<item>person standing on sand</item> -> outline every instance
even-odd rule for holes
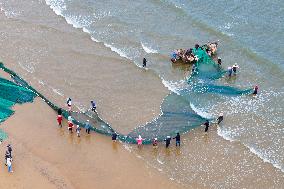
[[[68,116],[68,129],[70,133],[73,133],[73,126],[72,117],[70,116]]]
[[[144,140],[141,136],[140,134],[136,140],[138,145],[138,148],[141,148],[143,143],[143,139]]]
[[[146,68],[147,61],[146,58],[143,58],[143,66],[142,64],[143,68]]]
[[[68,111],[70,112],[72,108],[71,109],[72,103],[72,101],[70,97],[68,98],[66,104],[67,102]]]
[[[115,142],[117,141],[117,135],[114,131],[112,134],[112,141]]]
[[[12,158],[12,157],[8,150],[5,152],[5,164],[7,167],[7,160],[8,158]]]
[[[180,135],[181,134],[177,133],[176,137],[172,138],[175,139],[176,139],[176,146],[180,146]]]
[[[8,157],[6,163],[8,167],[8,172],[10,173],[14,172],[12,170],[12,158]]]
[[[80,137],[80,133],[81,129],[79,125],[78,124],[76,129],[77,137]]]
[[[12,149],[11,144],[8,144],[7,146],[7,150],[9,153],[12,158]]]
[[[95,101],[91,101],[91,109],[94,113],[96,109],[96,105]]]
[[[166,148],[168,148],[170,144],[171,140],[171,137],[169,136],[168,135],[164,141],[166,141]]]
[[[62,127],[62,118],[63,120],[62,115],[62,109],[60,108],[59,107],[58,112],[57,121],[59,126]]]
[[[209,121],[207,119],[206,122],[202,125],[205,125],[205,132],[208,132],[209,126]]]
[[[87,122],[85,124],[85,129],[87,134],[90,134],[90,129],[91,127],[88,119]]]
[[[153,147],[153,148],[157,148],[158,146],[158,139],[156,138],[155,137],[152,143]]]

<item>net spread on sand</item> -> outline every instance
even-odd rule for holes
[[[14,112],[11,108],[14,104],[18,103],[20,104],[33,101],[34,97],[36,96],[33,91],[32,91],[13,82],[2,78],[0,78],[0,122],[1,122],[5,121],[8,117],[12,115]],[[0,139],[4,139],[7,137],[5,133],[0,130]],[[2,63],[1,66],[3,66]]]
[[[198,99],[204,100],[202,96],[211,93],[219,95],[240,95],[252,93],[252,89],[243,90],[229,86],[220,86],[214,83],[223,76],[226,72],[210,58],[202,48],[192,50],[199,60],[195,63],[195,70],[187,81],[188,85],[185,89],[181,90],[179,94],[171,93],[165,98],[161,106],[162,113],[159,117],[144,125],[136,128],[126,136],[118,133],[118,137],[121,141],[131,143],[136,143],[137,136],[140,135],[144,138],[144,144],[150,144],[153,138],[157,137],[159,141],[163,141],[167,135],[173,136],[177,133],[175,132],[184,133],[191,129],[199,126],[207,120],[205,119],[214,119],[198,115],[200,114],[193,108],[192,103],[198,103]],[[4,120],[14,113],[10,108],[12,106],[16,103],[31,102],[35,96],[39,96],[41,98],[53,109],[56,111],[60,108],[50,101],[32,87],[14,72],[6,67],[1,63],[0,68],[11,75],[15,83],[4,79],[0,79],[0,115],[1,120]],[[109,124],[105,122],[95,113],[91,111],[85,112],[71,112],[74,124],[77,124],[83,127],[85,122],[89,120],[93,130],[101,134],[110,135],[115,131]],[[63,109],[63,115],[66,119],[69,115],[69,112]]]

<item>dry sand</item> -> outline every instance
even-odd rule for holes
[[[77,188],[135,188],[181,188],[179,185],[169,180],[154,169],[147,167],[143,161],[138,159],[130,153],[119,143],[114,145],[108,137],[94,133],[88,136],[82,131],[82,135],[79,139],[75,134],[68,134],[65,121],[63,129],[58,127],[56,121],[56,113],[47,106],[41,99],[37,98],[34,103],[15,106],[15,115],[11,117],[0,126],[9,136],[8,140],[1,144],[0,153],[4,155],[7,143],[11,143],[13,147],[13,154],[14,158],[13,165],[14,172],[9,174],[2,160],[0,175],[0,189],[13,188]]]

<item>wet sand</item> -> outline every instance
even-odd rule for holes
[[[95,133],[87,136],[83,129],[80,139],[74,134],[67,133],[66,121],[63,128],[58,127],[56,121],[56,113],[47,106],[42,100],[37,98],[34,103],[15,106],[16,111],[14,116],[10,117],[7,121],[0,125],[0,128],[7,132],[9,137],[5,142],[1,144],[0,153],[4,155],[8,142],[12,144],[14,157],[13,166],[14,172],[9,175],[3,162],[1,163],[0,180],[0,188],[75,188],[133,188],[183,188],[176,183],[171,181],[154,169],[145,165],[143,161],[137,158],[126,150],[120,143],[113,144],[109,138]]]
[[[76,29],[67,23],[62,17],[58,16],[46,5],[44,1],[40,2],[30,1],[28,0],[24,2],[14,2],[13,8],[21,10],[20,16],[11,17],[7,18],[2,11],[0,15],[1,38],[0,56],[5,65],[13,70],[49,99],[60,106],[65,107],[65,102],[67,97],[72,97],[74,106],[81,110],[86,110],[90,105],[90,100],[96,100],[98,106],[97,110],[102,119],[109,123],[120,133],[127,134],[134,128],[151,120],[160,114],[160,105],[164,97],[168,94],[168,90],[164,87],[159,77],[150,71],[138,68],[135,64],[113,52],[102,44],[92,41],[89,35],[80,29]]]
[[[225,140],[217,134],[217,125],[211,125],[207,134],[204,131],[204,127],[197,128],[181,136],[182,140],[180,149],[175,147],[175,140],[172,140],[171,146],[167,150],[164,143],[160,143],[158,150],[153,150],[151,146],[145,147],[143,151],[133,148],[132,152],[136,154],[136,156],[142,158],[150,165],[169,177],[169,178],[188,185],[198,184],[203,187],[208,188],[226,188],[237,189],[242,188],[261,189],[272,188],[279,189],[284,187],[284,175],[280,170],[272,166],[272,164],[265,162],[240,143],[238,142],[232,142]],[[228,123],[225,117],[224,125]]]

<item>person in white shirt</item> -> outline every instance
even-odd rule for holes
[[[6,165],[7,163],[8,168],[8,172],[11,172],[9,173],[13,172],[12,169],[12,159],[13,158],[9,157],[7,159]]]

